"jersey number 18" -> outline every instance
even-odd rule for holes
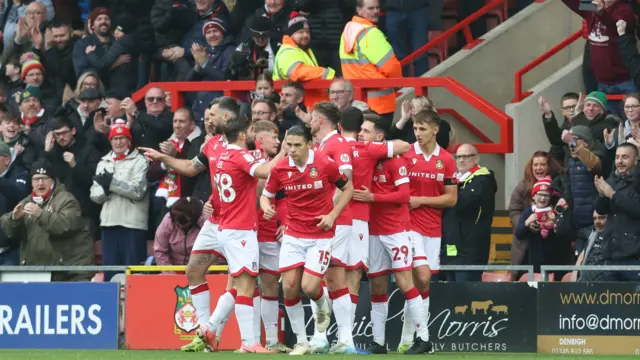
[[[230,175],[222,173],[224,174],[216,174],[214,178],[216,187],[218,191],[221,202],[230,203],[234,201],[236,197],[236,193],[232,186],[232,179]]]

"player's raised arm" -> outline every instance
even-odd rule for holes
[[[168,155],[151,148],[139,147],[139,151],[142,151],[145,157],[154,161],[160,161],[166,166],[176,171],[182,175],[192,177],[197,175],[207,169],[208,163],[206,156],[202,153],[190,160],[186,159],[177,159]]]

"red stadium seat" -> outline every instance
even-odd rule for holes
[[[543,281],[541,273],[534,273],[534,277],[533,281],[540,282],[538,281]],[[528,273],[526,273],[522,275],[519,280],[521,282],[528,282]],[[548,276],[548,280],[546,281],[553,282],[554,280],[554,275],[553,273],[549,273]]]
[[[488,272],[484,272],[482,275],[482,282],[506,282],[510,281],[510,274],[494,273]]]

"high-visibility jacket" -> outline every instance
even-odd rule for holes
[[[275,57],[274,65],[273,80],[288,80],[300,82],[315,80],[331,80],[335,75],[335,71],[330,68],[326,68],[319,66],[315,57],[311,49],[305,50],[301,49],[290,36],[284,35],[282,44]],[[325,89],[315,89],[313,90],[305,90],[304,101],[305,106],[310,109],[315,103],[328,100],[328,95]]]
[[[341,62],[342,74],[345,79],[369,79],[402,78],[402,67],[394,53],[392,47],[386,39],[383,33],[371,22],[355,15],[347,24],[343,32],[339,49]],[[367,91],[368,98],[367,102],[371,110],[379,114],[385,114],[394,112],[396,108],[396,95],[393,88],[375,89]]]

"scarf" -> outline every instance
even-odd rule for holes
[[[128,155],[129,153],[129,149],[123,153],[124,154],[114,156],[114,158],[113,158],[115,162],[125,159]]]
[[[161,197],[166,199],[166,205],[169,209],[181,196],[181,175],[177,172],[172,169],[169,169],[159,185],[158,189],[155,194],[156,197]],[[184,141],[182,144],[177,140],[170,140],[176,149],[178,154],[182,152]]]
[[[54,187],[54,185],[52,185],[48,191],[42,196],[37,196],[35,192],[36,191],[32,191],[31,198],[32,196],[32,200],[38,205],[41,206],[50,196]]]
[[[550,231],[552,231],[555,227],[556,219],[556,215],[553,209],[549,206],[542,208],[538,208],[533,205],[532,207],[533,211],[536,215],[538,222],[540,226],[540,233],[544,240],[549,236]]]

